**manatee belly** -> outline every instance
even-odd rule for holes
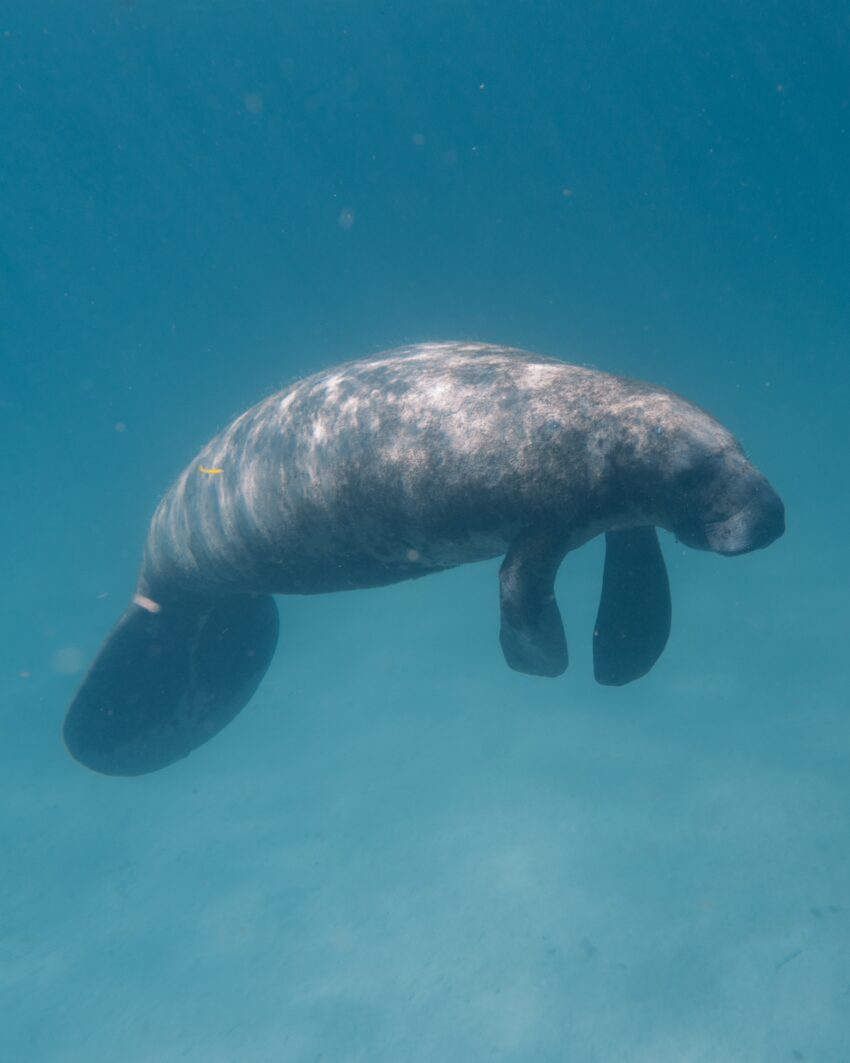
[[[263,569],[258,590],[276,594],[314,594],[384,586],[448,570],[463,564],[493,559],[503,555],[507,548],[507,541],[500,535],[475,535],[458,541],[442,540],[428,542],[410,536],[400,541],[388,535],[383,540],[372,543],[370,549],[341,543],[329,552],[316,552],[303,543],[293,544],[267,567]]]

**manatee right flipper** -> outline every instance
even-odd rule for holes
[[[593,650],[595,679],[603,685],[622,685],[642,676],[650,670],[664,649],[670,632],[671,612],[669,581],[656,530],[652,525],[606,533],[606,549],[602,593],[594,631]]]
[[[505,660],[512,669],[528,674],[552,677],[562,674],[568,666],[568,653],[563,624],[554,594],[554,579],[566,551],[557,538],[544,534],[527,534],[512,543],[500,568],[501,621],[500,640]]]
[[[66,746],[76,759],[93,770],[110,775],[136,775],[155,771],[180,759],[215,735],[245,706],[261,680],[273,655],[278,633],[278,612],[272,596],[245,595],[202,600],[190,599],[159,603],[157,612],[150,609],[157,603],[132,604],[117,623],[90,669],[68,711],[63,731]]]

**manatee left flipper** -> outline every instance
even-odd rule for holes
[[[278,632],[278,613],[272,597],[247,594],[202,600],[190,599],[131,605],[115,626],[89,671],[67,713],[62,734],[68,749],[78,761],[98,772],[111,775],[137,775],[155,771],[182,758],[216,734],[245,706],[262,678],[274,653]]]
[[[550,536],[530,534],[519,538],[510,546],[500,569],[501,626],[500,641],[506,661],[512,669],[528,674],[552,677],[562,674],[568,665],[568,652],[562,620],[555,598],[554,580],[566,550]]]
[[[606,549],[602,593],[594,631],[593,650],[595,679],[603,685],[622,685],[645,675],[652,667],[664,649],[670,632],[671,612],[669,581],[656,530],[652,525],[623,530],[606,533]]]

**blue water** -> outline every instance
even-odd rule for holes
[[[847,663],[850,343],[850,21],[834,0],[677,2],[229,2],[225,0],[30,0],[0,9],[0,433],[4,607],[0,628],[0,1058],[28,1063],[226,1063],[685,1063],[846,1063],[850,1056],[850,669]],[[667,385],[710,409],[735,431],[787,502],[788,534],[767,551],[730,560],[687,550],[664,537],[674,596],[673,637],[648,678],[613,691],[593,684],[589,647],[603,560],[597,543],[568,558],[557,584],[573,656],[567,676],[553,682],[510,673],[499,655],[496,562],[378,591],[281,601],[281,648],[251,706],[217,739],[167,771],[136,779],[100,778],[71,761],[60,744],[60,722],[84,670],[132,591],[147,522],[160,496],[201,444],[248,405],[306,372],[410,341],[471,338],[515,345]]]

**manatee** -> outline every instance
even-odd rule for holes
[[[593,642],[594,676],[602,684],[623,685],[648,673],[666,645],[672,619],[668,579],[656,529],[666,529],[688,546],[730,557],[766,547],[784,532],[784,504],[729,431],[702,409],[664,388],[494,344],[453,342],[410,346],[332,368],[295,383],[245,412],[205,446],[166,494],[152,518],[135,595],[95,659],[67,713],[63,737],[72,756],[95,771],[116,775],[146,774],[179,760],[216,734],[247,704],[271,661],[279,634],[274,595],[312,594],[383,586],[500,556],[501,647],[508,666],[531,675],[555,677],[568,667],[567,643],[553,585],[564,556],[600,534],[606,537],[603,583]]]

